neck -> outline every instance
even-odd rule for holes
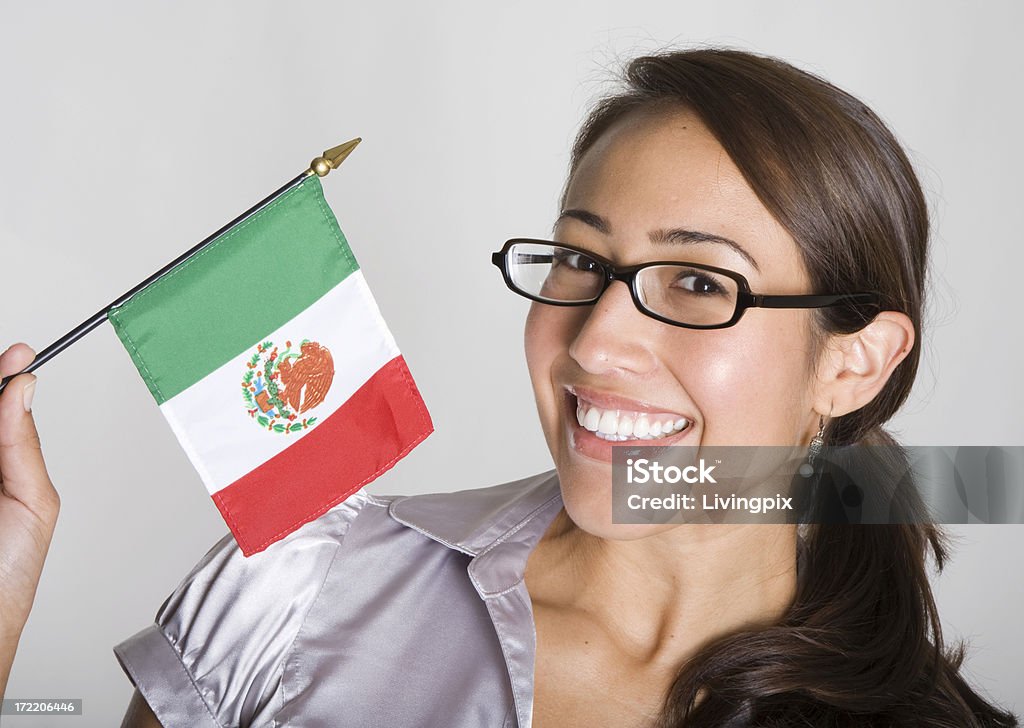
[[[579,612],[600,623],[621,649],[643,661],[677,665],[709,642],[737,630],[766,626],[780,620],[794,597],[796,586],[796,528],[784,525],[682,525],[646,537],[630,540],[603,539],[586,532],[574,525],[562,509],[528,561],[527,584],[533,600],[549,608]]]

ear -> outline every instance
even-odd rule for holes
[[[915,342],[914,325],[904,313],[887,311],[880,313],[865,327],[854,333],[831,336],[819,363],[814,405],[816,412],[825,416],[840,416],[859,409],[869,403],[882,389],[897,366],[910,352]]]

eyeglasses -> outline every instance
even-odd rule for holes
[[[877,293],[859,293],[816,295],[769,295],[752,293],[746,279],[739,273],[718,267],[679,261],[650,262],[631,266],[619,266],[587,250],[551,241],[517,238],[507,241],[501,250],[492,254],[492,263],[501,269],[506,284],[512,291],[532,300],[557,306],[583,306],[595,304],[614,280],[622,281],[629,287],[634,304],[642,313],[667,324],[694,329],[720,329],[736,324],[748,308],[769,308],[788,309],[848,306],[863,313],[865,323],[878,311],[879,297]]]

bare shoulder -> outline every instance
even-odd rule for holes
[[[162,728],[160,723],[148,705],[140,692],[136,689],[132,697],[120,728]]]

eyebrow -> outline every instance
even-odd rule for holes
[[[652,243],[685,244],[704,243],[704,242],[722,244],[732,249],[742,257],[756,270],[760,272],[760,267],[754,258],[738,243],[728,238],[708,233],[680,228],[652,230],[649,234],[649,238]],[[559,215],[555,224],[566,218],[576,219],[606,235],[611,234],[611,227],[607,220],[596,214],[582,209],[565,209]]]

